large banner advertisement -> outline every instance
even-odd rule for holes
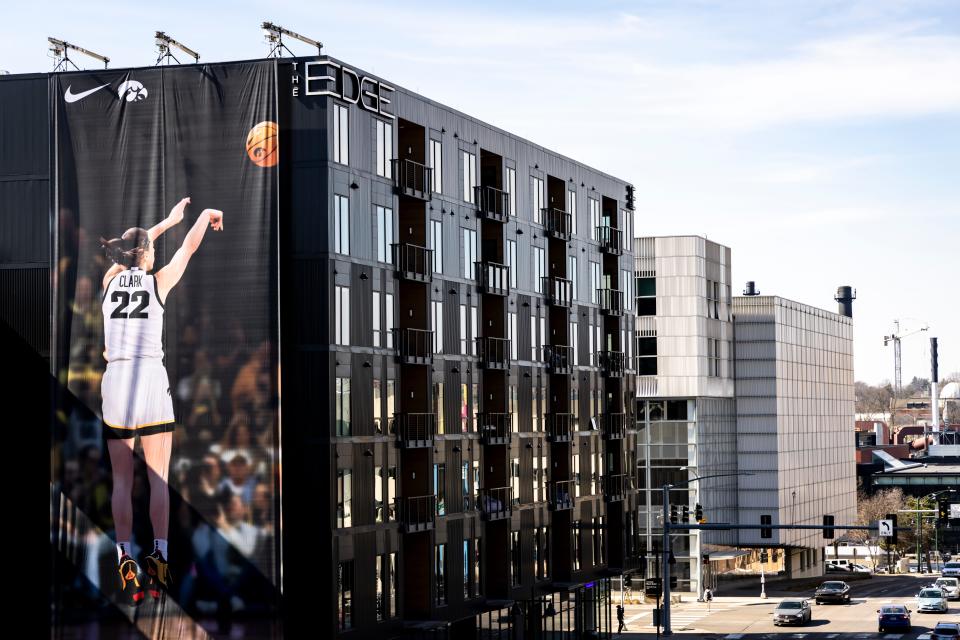
[[[276,80],[274,61],[246,63],[62,74],[50,76],[55,133],[56,295],[55,363],[66,398],[61,398],[53,456],[54,525],[62,557],[70,558],[80,593],[60,593],[63,617],[71,617],[71,604],[95,600],[103,610],[135,617],[147,611],[201,625],[203,620],[235,621],[273,613],[279,592],[278,495],[277,147]]]

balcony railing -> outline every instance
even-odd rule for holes
[[[399,276],[405,279],[422,282],[430,282],[432,278],[433,250],[413,244],[402,244],[396,243],[392,245],[394,266]]]
[[[487,412],[482,412],[478,414],[478,430],[480,434],[482,443],[490,445],[509,444],[511,441],[511,414],[507,413]]]
[[[625,432],[625,413],[605,413],[600,416],[601,427],[603,438],[607,440],[618,440],[623,439]]]
[[[623,352],[617,351],[600,351],[598,354],[598,362],[603,375],[607,377],[616,378],[622,377],[624,372],[625,361]]]
[[[547,440],[553,442],[569,442],[572,438],[574,421],[572,413],[547,413],[545,416],[545,428]]]
[[[598,297],[601,313],[611,316],[623,316],[623,295],[622,290],[602,288],[597,290]]]
[[[479,509],[484,520],[498,520],[511,517],[512,509],[512,487],[499,487],[488,489],[481,488],[479,492]]]
[[[432,495],[411,497],[402,497],[397,500],[398,519],[405,532],[415,532],[433,529],[436,515],[436,496]]]
[[[480,366],[487,369],[505,370],[509,368],[510,362],[510,339],[489,337],[478,337],[476,340]]]
[[[397,352],[397,356],[401,363],[408,364],[431,364],[433,361],[434,331],[409,328],[404,329],[394,328],[393,330]]]
[[[626,474],[614,474],[603,477],[603,486],[604,500],[608,502],[623,501],[624,497],[632,488],[631,476]]]
[[[553,277],[542,277],[542,287],[547,296],[547,304],[554,306],[570,308],[572,305],[572,281],[568,279]]]
[[[435,415],[431,413],[402,413],[396,413],[393,426],[399,446],[406,449],[432,447],[435,430]]]
[[[575,497],[575,480],[567,480],[565,481],[548,482],[548,509],[552,511],[565,510],[573,509]]]
[[[550,373],[559,374],[568,374],[572,372],[573,358],[573,348],[568,346],[556,345],[544,345],[544,361]]]
[[[560,240],[569,241],[572,233],[572,217],[570,213],[556,208],[543,208],[542,213],[545,226],[550,236]]]
[[[427,201],[432,199],[432,169],[424,165],[409,159],[391,159],[395,189],[399,194]]]
[[[490,262],[481,262],[479,261],[475,263],[475,270],[478,283],[478,288],[480,292],[496,295],[506,296],[509,292],[509,269],[506,265]]]
[[[510,194],[506,192],[491,186],[475,186],[475,199],[480,217],[499,222],[504,222],[510,214]]]
[[[621,255],[623,250],[622,245],[622,231],[611,226],[603,225],[596,227],[597,237],[602,251],[615,255]]]

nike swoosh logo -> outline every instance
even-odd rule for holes
[[[68,103],[72,103],[78,101],[103,88],[109,86],[109,83],[107,83],[83,92],[75,94],[71,92],[71,86],[69,86],[64,95],[64,100]]]

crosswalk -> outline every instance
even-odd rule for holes
[[[729,606],[712,606],[709,610],[705,608],[676,609],[671,610],[671,626],[674,631],[682,631],[691,629],[695,623],[707,617],[712,614],[726,611],[734,607]],[[654,627],[651,612],[647,611],[635,615],[625,620],[628,627],[631,622],[640,620],[645,617],[650,618],[646,623],[646,626]]]

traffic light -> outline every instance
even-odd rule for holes
[[[834,532],[833,528],[835,520],[833,515],[824,515],[823,518],[823,539],[834,539]]]
[[[677,508],[675,505],[671,505],[670,510],[670,524],[678,524],[678,517]]]
[[[695,506],[695,519],[697,523],[704,523],[704,515],[703,508],[701,504],[697,503]]]
[[[943,501],[937,500],[938,516],[938,524],[942,525],[946,525],[949,519],[949,503]]]
[[[761,563],[767,563],[769,559],[768,551],[765,549],[761,551],[760,558]]]
[[[760,529],[760,537],[763,539],[768,539],[772,538],[772,529],[764,527]],[[760,525],[772,525],[772,515],[760,515]]]
[[[892,521],[892,536],[888,537],[888,541],[892,546],[897,544],[897,514],[886,514],[885,519]]]
[[[689,523],[689,505],[683,505],[682,508],[681,522],[685,523]]]

